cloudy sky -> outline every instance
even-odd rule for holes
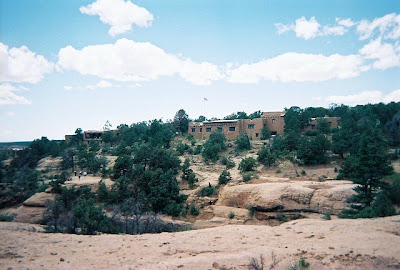
[[[0,0],[0,141],[14,141],[31,140],[44,136],[59,140],[79,127],[85,129],[101,129],[108,119],[113,126],[154,119],[170,120],[180,108],[184,108],[192,119],[204,114],[208,117],[222,117],[236,111],[279,110],[295,105],[302,107],[313,106],[328,106],[333,103],[350,105],[383,102],[400,101],[400,0],[366,1],[362,0],[318,1],[201,0],[197,1],[177,0],[73,0]]]

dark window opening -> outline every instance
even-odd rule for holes
[[[258,137],[259,137],[259,133],[256,133],[255,136]]]
[[[276,131],[272,131],[271,134],[272,135],[277,135],[277,132]]]
[[[200,132],[202,132],[202,128],[200,128]]]
[[[229,127],[229,131],[235,131],[235,127]]]
[[[193,128],[191,129],[192,133],[195,133],[197,131],[195,130],[197,129]]]
[[[216,128],[219,130],[217,131],[222,131],[223,128],[221,127]]]
[[[254,124],[249,124],[248,127],[248,129],[254,129]]]
[[[211,132],[211,128],[206,128],[206,132]]]

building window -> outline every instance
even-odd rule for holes
[[[254,126],[254,124],[249,124],[248,127],[248,129],[254,129],[255,124]]]
[[[229,131],[232,132],[236,131],[235,130],[235,127],[229,127]]]
[[[262,125],[265,127],[267,127],[267,124]]]
[[[275,119],[272,119],[272,123],[274,124],[275,123]]]
[[[202,132],[202,128],[200,128],[200,132]]]
[[[257,136],[255,137],[259,137],[259,133],[254,134]]]
[[[206,132],[211,132],[211,128],[206,128]]]
[[[217,127],[218,131],[222,131],[224,129],[221,127]]]
[[[197,129],[193,128],[191,129],[192,133],[195,133],[197,131],[195,130]]]

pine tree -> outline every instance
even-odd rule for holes
[[[357,186],[353,189],[357,192],[347,201],[353,203],[350,209],[343,210],[343,217],[350,217],[355,218],[364,216],[365,211],[371,207],[379,191],[386,188],[386,184],[382,180],[383,176],[390,174],[393,169],[390,163],[387,152],[387,144],[382,133],[378,127],[368,123],[362,130],[363,130],[355,153],[350,155],[343,164],[340,173],[340,177],[347,177],[353,181]]]

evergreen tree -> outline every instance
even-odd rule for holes
[[[180,109],[175,115],[174,117],[173,124],[175,131],[179,132],[180,134],[187,133],[188,129],[189,119],[187,114],[184,109]]]
[[[357,186],[353,189],[357,192],[349,200],[352,204],[350,209],[343,210],[343,217],[356,217],[354,218],[365,216],[364,214],[367,208],[369,209],[374,201],[379,191],[386,188],[386,184],[382,180],[383,176],[390,174],[393,169],[389,161],[387,151],[387,143],[380,129],[375,125],[369,123],[362,128],[363,132],[360,136],[360,140],[357,146],[357,151],[349,156],[343,164],[340,173],[339,177],[349,177]]]

